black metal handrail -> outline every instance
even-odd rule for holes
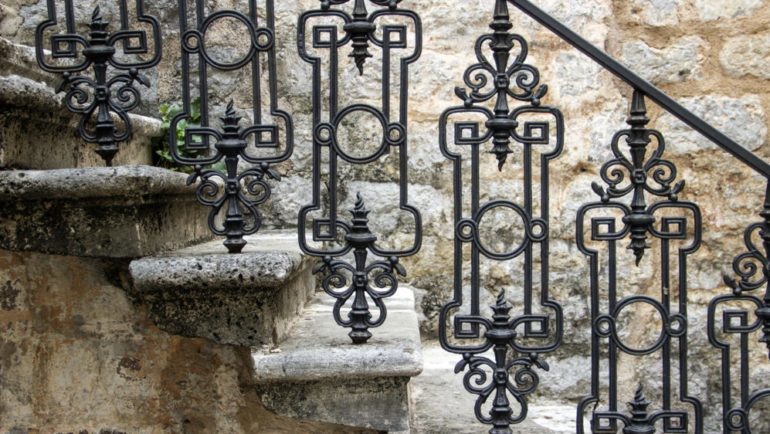
[[[653,84],[641,77],[544,11],[533,4],[528,0],[508,0],[508,2],[548,29],[635,89],[640,91],[667,111],[732,155],[765,177],[770,179],[770,165],[752,152],[737,143],[677,102]]]

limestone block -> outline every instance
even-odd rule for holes
[[[748,15],[765,4],[765,0],[732,0],[728,2],[720,0],[695,0],[696,9],[699,15],[702,20],[732,19]]]
[[[673,41],[667,46],[660,49],[650,46],[642,40],[631,41],[624,44],[622,50],[622,60],[625,65],[649,81],[655,84],[667,84],[702,78],[703,72],[704,52],[707,48],[707,43],[698,36],[688,36]]]
[[[679,101],[687,108],[710,124],[730,137],[740,145],[752,151],[759,149],[767,141],[767,119],[760,98],[755,95],[746,95],[735,97],[719,95],[708,95],[696,97],[683,98]],[[668,153],[679,154],[684,154],[706,150],[719,149],[716,145],[670,115],[665,114],[655,123],[655,127],[661,131],[666,138]]]
[[[246,238],[249,243],[241,254],[228,254],[219,240],[158,256],[139,259],[131,263],[130,270],[137,297],[150,306],[150,317],[162,329],[174,334],[193,337],[203,337],[217,342],[245,346],[272,344],[286,337],[291,325],[315,291],[315,279],[312,273],[312,261],[301,253],[296,242],[296,232],[270,232]]]
[[[751,76],[766,79],[770,79],[770,33],[763,33],[755,35],[743,35],[727,39],[720,54],[720,63],[722,67],[728,74],[738,77]]]
[[[631,3],[633,13],[638,15],[644,24],[655,27],[670,26],[676,26],[679,22],[679,14],[683,6],[683,0],[634,0]]]
[[[0,171],[0,247],[10,250],[37,251],[46,253],[96,257],[129,258],[153,254],[159,251],[183,247],[211,237],[206,221],[208,210],[197,203],[193,186],[186,186],[186,175],[150,166],[121,166],[113,168],[67,169],[43,171]]]
[[[558,19],[563,23],[595,45],[602,46],[608,36],[609,28],[604,21],[612,15],[612,3],[608,0],[593,0],[578,2],[567,0],[545,0],[537,5],[542,9]]]

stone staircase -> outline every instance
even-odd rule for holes
[[[129,266],[136,297],[148,306],[153,321],[162,329],[174,334],[204,338],[220,343],[252,348],[253,383],[262,403],[270,410],[293,419],[325,422],[389,432],[408,432],[410,419],[408,385],[410,379],[422,371],[419,329],[411,287],[402,288],[389,301],[389,321],[375,332],[375,337],[366,345],[352,345],[345,329],[336,325],[331,314],[333,300],[325,294],[315,292],[316,281],[312,273],[312,261],[298,250],[295,232],[267,232],[246,239],[249,243],[241,255],[226,254],[220,240],[169,253],[134,260]]]
[[[472,413],[473,397],[462,389],[462,375],[451,372],[457,358],[430,342],[422,352],[413,288],[404,285],[388,300],[389,318],[367,345],[352,345],[345,330],[334,323],[331,313],[333,300],[318,291],[311,260],[298,250],[295,232],[265,231],[251,238],[243,254],[231,256],[206,227],[207,209],[199,206],[185,175],[151,166],[150,138],[161,134],[158,120],[132,114],[135,137],[121,147],[113,168],[102,167],[101,159],[73,133],[77,118],[68,114],[53,91],[56,78],[37,69],[32,48],[12,44],[0,38],[0,104],[7,108],[0,115],[0,253],[0,395],[0,432],[359,433],[377,432],[420,433],[483,433],[489,429],[477,423]],[[572,407],[534,407],[516,433],[572,432],[556,422],[571,417]]]
[[[317,291],[310,261],[297,248],[296,232],[264,232],[251,238],[243,255],[228,255],[220,240],[213,241],[206,224],[208,209],[199,205],[185,175],[148,165],[151,161],[150,138],[161,134],[158,120],[132,115],[135,137],[121,148],[113,167],[106,168],[90,146],[73,134],[78,119],[67,112],[53,89],[56,78],[37,69],[33,49],[0,40],[0,105],[4,106],[0,136],[0,324],[0,432],[95,432],[264,433],[277,432],[349,433],[410,431],[408,381],[422,370],[418,325],[411,290],[404,287],[390,303],[392,317],[367,346],[350,345],[345,330],[334,324],[328,299]]]
[[[267,348],[253,352],[257,389],[265,405],[276,412],[293,418],[318,420],[391,432],[410,432],[409,381],[422,372],[423,364],[418,322],[415,310],[413,290],[402,286],[394,296],[388,299],[388,321],[381,327],[372,331],[374,335],[366,345],[352,344],[346,330],[336,325],[331,315],[334,300],[325,294],[316,296],[291,332],[289,337],[274,348]]]
[[[34,48],[13,43],[0,37],[0,105],[3,109],[0,113],[0,168],[29,169],[48,169],[94,167],[103,166],[103,160],[75,133],[79,118],[68,113],[62,102],[61,94],[57,95],[54,91],[60,84],[61,79],[40,69],[36,62]],[[159,136],[161,132],[161,121],[145,116],[131,115],[133,135],[130,141],[120,144],[121,150],[114,161],[115,166],[130,165],[147,165],[152,163],[152,151],[149,145],[150,138]]]

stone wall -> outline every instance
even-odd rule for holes
[[[586,0],[541,0],[536,3],[724,132],[765,159],[770,159],[768,138],[770,32],[770,9],[766,0]],[[631,90],[616,78],[514,9],[514,29],[530,42],[529,63],[540,68],[542,81],[550,87],[544,102],[564,111],[567,132],[563,155],[552,164],[551,191],[551,296],[565,307],[564,346],[548,358],[553,369],[542,377],[539,395],[576,401],[590,390],[586,373],[590,334],[588,295],[588,263],[575,245],[575,221],[579,205],[598,199],[589,186],[599,181],[599,168],[611,157],[609,143],[614,131],[623,128]],[[414,65],[410,91],[410,202],[423,212],[424,236],[422,252],[405,262],[411,283],[418,288],[424,337],[436,337],[438,310],[451,296],[452,207],[450,166],[438,150],[438,118],[444,109],[461,103],[454,94],[466,68],[474,62],[473,46],[477,37],[488,30],[492,0],[422,0],[401,3],[421,13],[424,29],[424,49],[421,59]],[[728,293],[721,276],[731,268],[733,256],[744,251],[743,230],[758,218],[765,186],[761,178],[677,120],[650,104],[652,125],[667,137],[669,159],[676,164],[687,185],[680,197],[701,204],[703,216],[703,244],[689,261],[691,355],[692,393],[710,403],[720,402],[715,386],[718,376],[718,355],[707,341],[705,329],[706,305],[714,295]],[[275,227],[295,227],[298,207],[310,202],[310,68],[298,57],[295,39],[297,14],[319,4],[315,0],[277,1],[279,106],[294,116],[297,141],[294,157],[280,168],[287,175],[275,186],[274,199],[264,214]],[[363,168],[341,167],[341,209],[348,208],[357,190],[378,200],[370,200],[371,218],[382,240],[409,241],[411,224],[391,209],[398,203],[392,157]],[[178,18],[174,1],[164,0],[147,5],[163,21],[165,60],[153,76],[154,90],[150,92],[143,111],[153,113],[159,103],[179,100]],[[0,7],[0,35],[31,46],[34,27],[41,17],[44,3],[31,0],[4,0]],[[659,260],[651,253],[635,268],[631,256],[622,251],[623,271],[621,295],[640,293],[655,296],[660,285]],[[487,155],[482,179],[489,198],[520,190],[522,173],[517,158],[501,172],[495,170],[493,157]],[[520,291],[520,268],[484,264],[485,299],[490,301],[502,287],[507,289],[514,304]],[[339,81],[345,89],[343,101],[362,100],[377,101],[378,87],[367,76],[359,77],[351,62],[343,62]],[[246,102],[242,74],[220,74],[213,79],[212,102],[220,106],[231,97]],[[641,311],[629,320],[646,325],[629,333],[629,342],[640,343],[654,333],[655,324]],[[620,376],[630,391],[653,362],[627,363]],[[244,1],[217,0],[209,4],[221,7],[243,7]],[[709,430],[715,430],[717,405],[709,405]],[[499,215],[492,223],[498,233],[504,233],[506,219]],[[762,350],[755,347],[756,361],[767,363]],[[87,12],[92,7],[91,0],[77,3]],[[376,56],[366,68],[379,68]],[[368,132],[357,132],[351,138],[368,137]],[[762,371],[755,369],[759,386]]]

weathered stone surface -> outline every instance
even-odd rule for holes
[[[637,15],[641,18],[641,22],[652,27],[671,26],[679,24],[679,12],[684,4],[684,0],[632,0],[631,5],[633,14]]]
[[[254,389],[245,387],[252,373],[249,349],[171,335],[156,328],[147,318],[146,307],[133,303],[116,283],[127,271],[125,262],[0,251],[0,392],[0,433],[118,432],[158,434],[251,433],[355,433],[363,430],[314,422],[300,422],[276,415],[265,409]]]
[[[62,94],[57,95],[54,90],[61,79],[38,68],[33,48],[14,44],[0,37],[0,105],[5,106],[0,117],[0,168],[50,169],[101,166],[105,163],[94,151],[96,145],[84,142],[76,132],[80,117],[68,111],[62,101]],[[148,164],[152,162],[151,138],[161,136],[160,120],[137,115],[131,115],[133,135],[131,139],[120,144],[120,151],[114,159],[114,165]]]
[[[553,96],[565,102],[563,109],[576,108],[584,104],[591,103],[602,97],[602,93],[606,91],[605,87],[607,76],[602,74],[601,67],[592,60],[582,54],[571,51],[563,51],[554,56],[548,66],[549,76],[563,77],[564,79],[552,85],[556,92]]]
[[[347,335],[349,330],[336,325],[332,316],[333,299],[324,294],[318,296],[289,333],[289,337],[275,348],[259,350],[253,353],[256,387],[266,406],[280,414],[305,420],[315,420],[390,431],[409,430],[409,409],[407,393],[407,382],[422,371],[422,357],[419,333],[412,288],[402,286],[393,297],[385,300],[388,310],[388,318],[384,325],[372,330],[373,336],[366,345],[353,345]]]
[[[628,42],[623,45],[622,59],[625,64],[644,78],[655,84],[663,84],[680,82],[690,80],[697,80],[702,78],[702,68],[705,58],[703,54],[707,46],[704,40],[696,36],[681,38],[671,42],[664,48],[660,49],[652,47],[640,40]]]
[[[707,21],[721,19],[729,19],[741,17],[748,15],[765,4],[764,0],[733,0],[729,2],[725,2],[718,0],[695,0],[695,7],[701,19]]]
[[[729,75],[738,77],[751,76],[764,79],[770,79],[770,33],[761,33],[763,34],[739,36],[727,39],[720,54],[720,63],[722,67]]]
[[[295,232],[273,233],[266,232],[246,239],[249,243],[241,254],[228,254],[219,240],[159,256],[140,259],[131,263],[130,271],[137,297],[149,306],[150,316],[159,328],[174,334],[193,337],[202,337],[221,343],[251,346],[276,343],[285,338],[291,325],[315,291],[315,279],[312,273],[311,260],[302,254],[297,245]]]
[[[137,257],[185,246],[211,238],[206,222],[207,210],[198,204],[191,186],[186,186],[186,175],[148,166],[124,166],[112,168],[66,169],[43,171],[0,171],[0,245],[6,249],[84,256],[123,258]]]
[[[536,2],[615,57],[622,60],[625,42],[643,40],[646,46],[634,45],[667,93],[679,101],[690,101],[708,120],[765,158],[768,102],[761,47],[739,39],[755,34],[759,41],[767,30],[767,1],[597,0],[574,2],[549,0]],[[541,80],[551,88],[543,103],[564,109],[567,137],[563,156],[553,163],[551,174],[551,296],[565,307],[564,346],[547,358],[553,370],[543,375],[537,396],[557,401],[585,394],[591,333],[587,259],[575,246],[575,219],[580,205],[599,199],[590,188],[602,163],[612,158],[608,143],[615,132],[625,127],[630,89],[512,7],[513,28],[530,42],[528,62],[540,68]],[[412,283],[419,288],[421,325],[426,337],[436,337],[438,309],[452,297],[452,210],[437,211],[451,203],[451,167],[437,149],[437,118],[446,107],[462,104],[453,93],[467,66],[477,62],[472,48],[477,36],[489,32],[492,0],[466,0],[461,7],[446,0],[425,0],[399,3],[417,10],[423,18],[424,50],[410,77],[410,202],[424,212],[424,245],[418,256],[403,261]],[[730,291],[721,286],[723,270],[729,271],[733,255],[743,251],[742,231],[750,222],[757,221],[765,182],[679,122],[663,115],[650,103],[652,127],[662,130],[670,144],[668,153],[688,187],[680,197],[702,205],[704,246],[688,261],[691,307],[691,387],[694,394],[704,398],[708,432],[719,432],[718,356],[703,335],[705,306],[710,298]],[[298,205],[309,203],[311,158],[310,66],[298,59],[296,45],[297,13],[320,6],[317,0],[276,2],[279,105],[294,115],[297,147],[291,161],[277,167],[285,176],[265,210],[266,222],[285,229],[295,225]],[[382,242],[409,242],[409,224],[393,206],[394,154],[364,168],[340,165],[340,201],[348,201],[356,194],[351,186],[384,200],[372,216]],[[163,21],[164,62],[158,67],[159,81],[152,80],[160,102],[179,102],[179,38],[176,0],[160,0],[146,6]],[[521,146],[514,146],[513,164],[499,174],[491,157],[482,152],[482,199],[522,199]],[[618,245],[624,294],[658,295],[660,260],[651,254],[640,267],[633,267],[623,240]],[[344,61],[339,74],[342,103],[351,103],[354,96],[374,105],[380,104],[375,68],[381,64],[374,58],[361,79],[346,57],[348,46],[339,51]],[[482,261],[482,300],[486,303],[504,286],[512,295],[521,293],[522,274],[520,265]],[[45,3],[35,0],[5,0],[3,4],[19,12],[0,19],[12,23],[25,20],[12,37],[15,42],[31,44],[34,27],[44,15]],[[621,402],[627,400],[640,380],[657,381],[661,364],[642,358],[623,358]],[[215,75],[212,98],[218,108],[232,97],[238,102],[249,99],[247,81]],[[492,220],[501,242],[509,242],[519,228],[501,217]],[[634,345],[655,332],[641,313],[640,322],[645,324],[626,337]],[[75,2],[79,19],[86,19],[95,0]],[[228,0],[207,1],[211,9],[246,5]],[[678,74],[682,65],[698,65],[685,82]],[[747,50],[730,61],[727,48],[746,46]],[[754,365],[760,373],[767,360],[756,359]],[[699,37],[705,44],[683,44]],[[714,61],[717,50],[728,60]],[[538,412],[533,410],[529,419],[536,420]],[[553,410],[554,418],[567,417]],[[339,7],[350,9],[352,1]]]
[[[740,145],[752,151],[757,150],[766,143],[768,130],[767,119],[761,100],[756,95],[744,95],[738,98],[720,95],[709,95],[699,97],[685,98],[681,99],[680,103],[710,124],[730,137]],[[714,144],[672,116],[666,114],[661,116],[655,127],[663,132],[666,138],[669,153],[678,154],[686,154],[706,150],[720,149]]]
[[[548,12],[568,26],[576,31],[592,43],[596,45],[603,45],[608,35],[608,28],[605,21],[612,13],[612,2],[607,0],[591,0],[580,2],[574,2],[567,0],[545,0],[538,5],[543,9]],[[512,8],[513,12],[517,9]]]

